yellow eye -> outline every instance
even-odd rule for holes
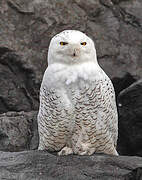
[[[85,46],[87,43],[86,42],[82,42],[81,45]]]
[[[60,45],[67,45],[69,43],[65,42],[60,42]]]

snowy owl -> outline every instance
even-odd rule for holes
[[[88,36],[81,32],[76,30],[66,30],[53,37],[49,45],[48,58],[48,67],[45,72],[43,78],[40,90],[40,104],[38,116],[39,145],[38,149],[43,150],[56,151],[60,155],[76,154],[81,155],[90,155],[94,153],[101,153],[117,155],[116,147],[118,135],[118,118],[116,105],[114,88],[109,78],[98,64],[96,54],[94,43]]]

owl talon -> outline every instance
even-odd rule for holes
[[[68,147],[64,147],[61,151],[58,152],[58,155],[61,156],[62,155],[66,155],[73,154],[73,153],[72,149]]]

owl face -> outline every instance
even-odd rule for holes
[[[88,61],[93,60],[93,55],[95,59],[96,52],[93,41],[87,36],[83,33],[79,31],[73,30],[66,30],[62,32],[53,37],[50,43],[48,54],[48,61],[54,63],[54,62],[70,64],[74,64]]]

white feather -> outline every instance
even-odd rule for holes
[[[103,152],[109,154],[113,154],[117,155],[116,147],[118,132],[118,120],[115,99],[115,95],[112,83],[108,77],[98,64],[97,60],[95,47],[93,41],[87,36],[81,32],[72,30],[68,30],[62,32],[54,37],[51,41],[49,48],[48,59],[49,65],[44,74],[40,92],[40,107],[38,116],[39,134],[40,138],[39,149],[45,149],[53,151],[59,151],[60,149],[59,155],[74,153],[82,155],[87,154],[89,155],[95,152]],[[59,42],[64,42],[67,44],[62,47]],[[84,41],[86,45],[81,45]]]

